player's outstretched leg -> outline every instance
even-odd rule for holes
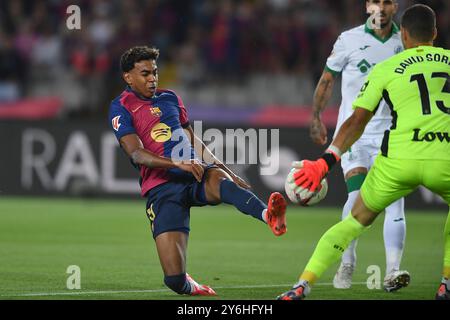
[[[270,196],[268,203],[268,207],[266,215],[267,224],[268,224],[272,231],[277,237],[287,232],[286,219],[285,215],[286,211],[287,203],[284,197],[278,192],[273,192]]]
[[[233,181],[229,175],[220,169],[210,169],[207,173],[205,188],[205,197],[208,203],[215,204],[222,202],[232,205],[245,214],[250,215],[259,220],[267,223],[275,235],[279,236],[283,234],[287,231],[285,214],[286,212],[287,202],[281,194],[276,192],[271,195],[267,206],[251,191],[241,187]]]

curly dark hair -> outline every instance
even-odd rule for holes
[[[151,48],[147,46],[136,46],[129,49],[122,54],[120,61],[120,65],[122,72],[128,72],[134,68],[134,64],[143,60],[156,60],[159,56],[159,49],[153,47]]]

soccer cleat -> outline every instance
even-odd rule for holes
[[[402,270],[394,270],[385,276],[384,281],[384,290],[387,292],[393,292],[398,290],[409,285],[410,281],[410,275],[408,271]]]
[[[435,297],[436,300],[450,300],[450,291],[447,286],[448,285],[444,282],[443,281],[440,285]]]
[[[273,192],[270,196],[268,204],[267,213],[266,212],[267,223],[273,232],[276,236],[280,236],[287,232],[285,212],[286,212],[287,203],[283,195],[278,192]]]
[[[352,264],[346,263],[341,263],[341,264],[333,280],[333,284],[334,288],[339,289],[348,289],[351,287],[352,283],[352,276],[354,271],[354,267]]]
[[[217,295],[215,291],[211,288],[209,286],[198,284],[190,275],[186,273],[186,277],[187,281],[191,284],[192,292],[188,295],[195,296],[199,295],[206,296],[215,296]]]
[[[310,293],[311,290],[307,281],[300,280],[291,290],[290,290],[282,294],[277,297],[277,300],[304,300],[306,296]]]

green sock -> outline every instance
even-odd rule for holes
[[[368,227],[364,226],[355,219],[351,213],[346,218],[329,229],[322,237],[319,241],[316,248],[305,269],[305,272],[314,274],[318,279],[325,270],[340,259],[343,253],[352,240],[359,237]]]
[[[450,210],[446,221],[444,232],[444,263],[443,276],[447,278],[448,280],[450,277]]]

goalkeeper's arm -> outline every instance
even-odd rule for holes
[[[312,192],[316,192],[322,180],[336,163],[340,160],[342,154],[347,151],[354,142],[358,140],[364,131],[365,127],[372,117],[374,113],[362,108],[356,108],[352,115],[344,122],[334,140],[322,156],[318,160],[314,161],[305,160],[293,163],[293,167],[300,169],[293,174],[295,184],[307,189]]]

